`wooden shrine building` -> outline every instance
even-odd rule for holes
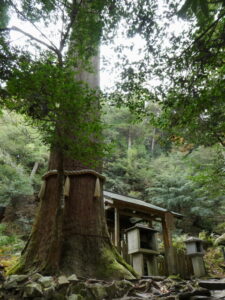
[[[154,227],[155,221],[161,224],[160,228],[162,239],[164,246],[164,255],[167,275],[174,274],[176,273],[174,260],[173,257],[172,234],[172,230],[174,226],[174,218],[180,219],[184,216],[175,212],[156,206],[144,201],[137,199],[106,191],[104,191],[104,201],[106,217],[109,233],[112,241],[126,261],[130,264],[130,259],[127,242],[127,233],[132,228],[137,227],[142,227],[142,230]]]

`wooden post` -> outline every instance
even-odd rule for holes
[[[174,251],[172,243],[172,236],[171,231],[173,227],[173,215],[169,212],[168,211],[162,219],[162,223],[163,237],[165,252],[165,258],[167,269],[168,275],[176,274],[176,268],[174,256]]]
[[[115,239],[114,242],[115,246],[118,250],[119,252],[120,250],[120,225],[119,212],[118,208],[115,208],[114,211],[114,231],[115,231],[114,235]]]

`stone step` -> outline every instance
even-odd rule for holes
[[[211,294],[209,290],[204,288],[200,288],[196,289],[192,291],[180,293],[178,297],[179,300],[187,300],[194,299],[192,298],[197,299],[211,299]],[[202,298],[194,298],[196,296],[200,297],[204,297]]]
[[[216,299],[208,296],[194,296],[189,299],[191,300],[211,300]]]
[[[199,286],[205,288],[209,289],[210,290],[225,290],[225,283],[224,279],[222,280],[205,280],[199,281]]]

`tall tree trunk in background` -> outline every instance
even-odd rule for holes
[[[132,145],[132,140],[131,133],[131,129],[129,126],[128,135],[128,151],[131,149]]]
[[[118,278],[133,278],[132,270],[120,257],[111,243],[108,232],[105,218],[102,189],[104,184],[101,179],[101,196],[95,199],[94,194],[96,182],[96,176],[92,174],[71,175],[69,196],[64,198],[62,194],[65,178],[63,174],[63,170],[72,171],[76,171],[93,168],[89,165],[84,166],[83,164],[76,160],[64,155],[59,149],[53,149],[50,156],[49,166],[49,170],[58,170],[58,173],[46,177],[46,186],[44,195],[41,201],[40,206],[33,228],[30,238],[22,254],[21,260],[12,272],[19,273],[39,272],[43,274],[54,274],[58,273],[69,274],[75,273],[77,276],[109,279]],[[99,56],[93,58],[93,67],[96,73],[79,72],[77,79],[86,82],[92,88],[97,88],[99,85]],[[101,172],[101,162],[100,159],[94,171]],[[83,118],[88,118],[84,114]],[[96,114],[100,114],[97,110]]]
[[[127,151],[127,158],[129,164],[131,161],[131,156],[132,142],[132,138],[131,129],[129,126],[128,132],[128,136]]]
[[[154,154],[155,146],[155,141],[156,127],[155,129],[154,127],[153,132],[151,143],[151,150],[152,154]]]
[[[30,175],[30,178],[33,178],[37,171],[38,170],[39,164],[38,162],[35,162]]]

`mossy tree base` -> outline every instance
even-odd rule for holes
[[[59,179],[57,175],[50,176],[47,180],[45,195],[40,204],[40,207],[35,220],[30,238],[23,252],[19,263],[9,272],[21,274],[37,272],[48,275],[53,275],[62,273],[67,275],[75,273],[77,276],[89,278],[108,279],[134,278],[136,276],[131,267],[127,265],[119,255],[110,241],[105,219],[103,197],[97,199],[93,197],[95,188],[96,176],[86,174],[83,175],[71,177],[70,195],[65,200],[64,207],[60,207],[58,183]],[[74,165],[69,167],[74,169]],[[68,171],[69,166],[65,167]]]

